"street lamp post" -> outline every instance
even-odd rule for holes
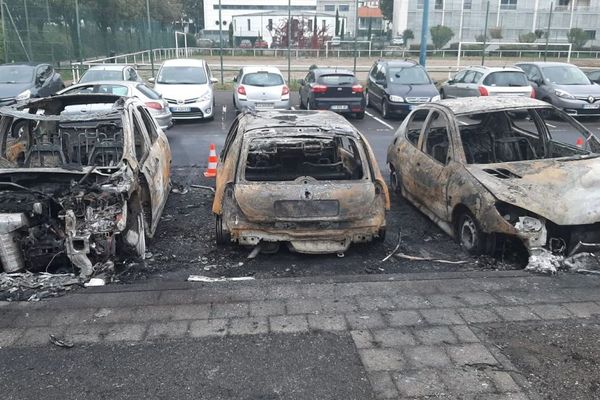
[[[421,40],[420,47],[419,64],[423,66],[427,65],[426,64],[427,50],[427,38],[429,18],[429,0],[423,0],[423,12],[422,23]]]
[[[0,14],[3,38],[3,44],[5,63],[9,63],[8,49],[7,46],[7,39],[4,14],[5,10],[4,9],[4,1],[0,0]]]
[[[353,53],[354,58],[353,65],[353,73],[356,74],[357,56],[357,47],[358,25],[359,24],[358,17],[358,10],[359,4],[358,0],[356,0],[355,5],[355,28],[354,32]]]
[[[154,77],[155,68],[154,65],[154,55],[152,37],[151,23],[150,16],[149,0],[146,0],[147,16],[148,32],[149,40],[150,56],[152,75]]]
[[[222,27],[222,13],[221,0],[219,0],[219,14],[218,12],[219,19],[218,23],[219,25],[219,29],[220,57],[220,71],[221,85],[225,84],[224,83],[223,58],[223,48]]]
[[[288,75],[288,85],[291,85],[291,45],[290,47],[291,41],[291,22],[292,24],[291,17],[291,0],[288,0],[288,12],[287,33],[287,53]]]

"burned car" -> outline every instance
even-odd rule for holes
[[[570,256],[590,244],[600,241],[600,143],[585,127],[563,112],[546,103],[534,99],[489,97],[476,99],[446,100],[421,106],[412,112],[397,131],[387,154],[392,190],[399,192],[471,253],[491,253],[499,239],[513,238],[528,250],[530,263]]]
[[[232,125],[219,158],[213,211],[216,216],[216,239],[219,244],[233,242],[249,246],[256,246],[275,251],[281,242],[287,243],[291,250],[302,253],[344,253],[352,243],[368,242],[377,239],[383,239],[385,234],[385,210],[389,208],[388,190],[380,172],[372,150],[364,137],[342,117],[330,111],[266,111],[239,115]]]
[[[118,251],[127,251],[141,257],[145,254],[146,237],[153,237],[169,192],[171,155],[167,139],[142,102],[134,98],[128,99],[111,95],[81,95],[77,94],[37,99],[0,109],[0,263],[5,272],[14,272],[24,269],[32,271],[63,271],[76,267],[82,277],[91,276],[95,264],[109,261]]]

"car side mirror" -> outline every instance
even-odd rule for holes
[[[451,85],[455,83],[455,80],[453,79],[451,79],[447,81],[446,84]]]
[[[153,77],[152,77],[148,79],[148,82],[152,84],[156,83],[155,82],[155,78]]]
[[[217,79],[213,77],[211,79],[210,77],[210,82],[213,84],[218,83],[218,79]]]
[[[299,85],[304,86],[306,83],[304,79],[300,79],[299,81]]]

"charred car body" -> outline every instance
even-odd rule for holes
[[[216,234],[218,243],[236,242],[242,245],[266,245],[278,247],[279,242],[286,242],[293,251],[304,253],[341,253],[347,250],[351,243],[366,242],[385,236],[385,210],[390,207],[387,186],[382,178],[373,153],[365,138],[341,116],[329,111],[270,111],[242,114],[234,122],[229,132],[219,159],[213,212],[216,216]]]
[[[565,257],[581,250],[583,244],[600,243],[600,158],[600,143],[591,133],[571,117],[544,102],[525,98],[477,98],[479,99],[447,100],[422,106],[412,112],[396,133],[393,143],[389,146],[387,160],[390,165],[392,190],[399,192],[449,234],[457,238],[464,248],[473,253],[491,252],[498,238],[517,238],[530,253],[530,265],[533,257],[548,256]]]
[[[32,271],[58,270],[71,264],[78,268],[81,276],[89,276],[96,264],[109,260],[119,249],[128,250],[143,258],[145,251],[145,238],[154,234],[169,192],[170,150],[166,137],[140,101],[111,95],[64,95],[39,99],[0,109],[0,263],[6,272],[14,272],[25,268]]]

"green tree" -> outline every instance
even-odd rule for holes
[[[538,38],[535,32],[530,32],[528,33],[519,35],[519,42],[524,43],[534,43],[537,39]]]
[[[402,35],[404,42],[405,47],[409,47],[408,43],[409,41],[414,39],[414,32],[410,29],[405,29],[402,34]]]
[[[431,38],[432,42],[435,49],[440,49],[446,45],[454,35],[454,33],[451,28],[442,25],[438,25],[430,28]]]
[[[337,8],[336,7],[335,22],[335,36],[339,36],[340,27],[339,12]]]
[[[234,24],[230,23],[228,29],[228,33],[229,47],[232,48],[234,47],[234,36],[233,25]]]
[[[345,20],[344,18],[341,22],[340,35],[341,40],[344,40],[345,32]]]
[[[589,36],[583,29],[579,28],[571,28],[567,34],[567,38],[568,42],[572,44],[572,46],[576,51],[584,47],[586,43],[590,40]]]
[[[379,3],[379,7],[383,16],[384,20],[392,21],[393,19],[393,14],[394,0],[380,0]]]

